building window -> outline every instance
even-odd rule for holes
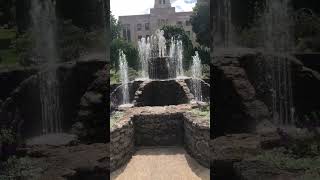
[[[149,30],[150,29],[150,25],[151,24],[147,23],[145,25],[145,30]]]
[[[161,25],[164,25],[165,24],[165,20],[163,19],[161,19]]]
[[[163,0],[163,4],[165,4],[165,0]]]
[[[191,24],[190,20],[187,20],[186,22],[186,26],[190,26]]]
[[[138,40],[141,40],[142,38],[142,36],[140,35],[138,35]]]
[[[168,19],[166,19],[166,25],[168,25]]]
[[[131,39],[130,24],[127,24],[123,25],[123,38],[128,41],[129,41],[130,43]]]
[[[182,23],[183,22],[179,21],[177,23],[178,26],[182,27]]]
[[[141,24],[137,24],[137,31],[141,31],[142,29],[142,25]]]
[[[159,4],[162,4],[162,0],[159,0]]]

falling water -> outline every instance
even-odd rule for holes
[[[129,89],[128,85],[129,81],[128,76],[128,66],[126,58],[126,55],[122,52],[124,51],[120,50],[119,55],[119,61],[120,71],[120,75],[122,86],[122,95],[123,103],[121,104],[129,104]]]
[[[265,30],[263,35],[264,39],[264,45],[266,50],[274,54],[282,54],[283,58],[278,55],[267,57],[268,62],[267,62],[271,72],[271,80],[272,102],[272,110],[273,120],[275,124],[282,125],[293,125],[294,121],[294,109],[292,95],[291,68],[289,60],[285,56],[292,50],[293,44],[292,38],[290,30],[291,28],[292,22],[289,15],[290,0],[283,0],[279,1],[271,0],[266,0],[266,6],[265,13],[263,17],[263,29]]]
[[[195,55],[194,57],[193,55],[193,61],[191,69],[192,73],[192,88],[194,93],[195,99],[196,101],[201,102],[203,100],[202,97],[201,81],[200,80],[202,77],[202,72],[201,61],[198,53],[196,50]]]
[[[215,0],[217,1],[213,1],[215,10],[213,11],[214,15],[214,41],[214,45],[218,47],[228,47],[231,45],[232,41],[232,24],[231,17],[232,13],[231,4],[231,0]]]
[[[148,73],[148,62],[150,57],[151,51],[151,47],[150,40],[151,39],[147,38],[148,39],[142,38],[138,43],[139,54],[141,67],[141,74],[143,79],[147,79],[149,78]]]
[[[176,77],[182,77],[184,76],[183,67],[183,45],[181,40],[174,40],[173,36],[171,39],[170,46],[170,58],[172,66],[171,65],[172,70],[170,71],[175,71],[171,74],[175,74]]]
[[[34,54],[36,55],[35,62],[41,64],[46,62],[46,71],[40,73],[39,77],[40,95],[41,107],[42,129],[43,134],[53,133],[57,133],[62,131],[62,110],[60,102],[60,92],[59,83],[57,79],[57,70],[55,65],[58,59],[55,34],[56,30],[56,20],[55,5],[55,1],[48,0],[44,1],[40,0],[32,0],[31,3],[31,8],[30,12],[32,20],[32,32],[35,42]]]

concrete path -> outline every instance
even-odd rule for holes
[[[192,158],[188,155],[182,147],[170,147],[168,148],[143,148],[137,151],[128,164],[119,169],[115,171],[111,174],[111,179],[114,180],[210,180],[210,170],[204,167],[199,164]]]

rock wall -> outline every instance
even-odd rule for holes
[[[35,67],[26,68],[20,67],[15,67],[17,68],[9,69],[1,69],[0,72],[0,82],[1,86],[0,93],[0,99],[4,100],[8,97],[9,97],[11,92],[18,87],[20,83],[38,72],[38,69]]]
[[[156,114],[152,114],[140,114],[132,115],[129,117],[125,117],[117,123],[111,128],[110,145],[110,170],[113,171],[126,164],[131,158],[135,151],[135,146],[175,146],[180,145],[184,146],[189,154],[202,165],[209,168],[210,160],[210,152],[209,147],[210,135],[209,120],[201,120],[194,116],[182,113],[174,113]]]
[[[210,168],[210,128],[209,121],[205,119],[200,120],[199,118],[195,117],[190,114],[185,114],[184,123],[184,140],[185,148],[190,155],[194,158],[202,165],[208,168]]]
[[[135,146],[163,146],[182,145],[183,143],[184,130],[183,125],[183,115],[178,113],[173,114],[169,113],[168,114],[154,115],[150,114],[144,115],[146,114],[137,115],[133,117],[134,126],[135,134]]]
[[[131,158],[135,151],[134,142],[134,130],[133,123],[130,117],[126,120],[122,121],[116,125],[111,128],[110,135],[110,171],[113,171],[126,164]]]
[[[239,58],[244,54],[249,54],[253,52],[249,51],[232,51],[231,53],[222,51],[215,55],[213,64],[211,66],[211,75],[213,83],[213,87],[214,91],[212,92],[213,106],[213,112],[215,115],[215,119],[213,127],[213,131],[216,137],[226,134],[249,132],[255,131],[259,124],[264,122],[270,120],[270,114],[266,105],[257,97],[255,89],[251,83],[244,68],[240,66]]]
[[[121,105],[123,99],[122,98],[122,85],[120,84],[112,84],[114,85],[110,85],[110,93],[111,106],[112,110],[117,108],[120,104]],[[129,88],[129,100],[131,103],[134,99],[135,95],[135,93],[138,89],[142,83],[142,81],[133,81],[128,84]]]
[[[88,88],[85,93],[81,98],[78,112],[76,122],[72,128],[73,133],[77,134],[81,140],[85,141],[105,143],[107,134],[107,112],[108,107],[107,106],[108,82],[107,84],[108,76],[108,68],[106,65],[103,69],[96,74],[96,78],[91,84]]]
[[[0,124],[1,128],[11,128],[23,137],[29,137],[38,135],[42,132],[41,125],[41,109],[38,74],[34,74],[19,84],[3,102],[0,115]],[[63,106],[63,126],[65,131],[68,131],[71,127],[76,117],[81,96],[85,93],[89,85],[94,79],[94,74],[105,66],[106,62],[102,61],[89,61],[85,62],[71,62],[60,64],[57,71],[61,92],[61,103]]]
[[[134,105],[139,107],[144,106],[158,106],[175,105],[189,103],[190,99],[183,86],[176,81],[174,80],[167,80],[163,81],[146,81],[140,85],[140,88],[136,91],[134,101]]]

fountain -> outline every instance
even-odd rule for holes
[[[60,94],[59,83],[57,79],[57,69],[55,65],[57,63],[58,57],[57,49],[55,40],[56,24],[55,1],[47,0],[49,1],[33,0],[31,3],[31,12],[30,10],[32,21],[32,33],[35,41],[35,45],[34,52],[37,55],[35,61],[40,64],[46,63],[46,70],[40,73],[39,77],[40,95],[41,108],[42,130],[42,134],[57,133],[62,132],[62,110],[60,100]]]
[[[230,47],[230,46],[232,42],[232,24],[231,17],[232,13],[231,4],[231,0],[217,0],[213,2],[214,12],[215,23],[214,28],[214,35],[213,42],[214,46],[221,47]]]
[[[193,63],[191,68],[192,74],[192,87],[194,94],[196,103],[197,102],[202,102],[203,100],[202,95],[201,84],[200,79],[202,78],[202,74],[201,61],[199,57],[199,55],[197,51],[195,52],[195,56],[193,56]]]
[[[142,39],[138,41],[138,46],[140,61],[141,67],[141,71],[142,79],[147,79],[149,78],[148,73],[148,61],[150,57],[151,49],[150,39],[148,38],[142,38]]]
[[[126,56],[121,49],[119,52],[119,61],[120,71],[120,75],[122,86],[122,105],[128,105],[130,103],[129,96],[129,91],[128,82],[129,84],[128,75],[128,66],[126,58]]]
[[[112,103],[114,111],[118,108],[122,109],[123,105],[129,103],[129,92],[134,92],[133,102],[133,106],[137,107],[146,106],[163,106],[172,105],[187,104],[195,98],[196,102],[209,101],[208,94],[203,98],[202,91],[202,87],[207,92],[209,85],[202,80],[201,61],[197,52],[193,58],[192,77],[184,77],[183,62],[183,44],[181,40],[171,38],[169,43],[166,42],[163,30],[158,30],[148,39],[142,38],[138,43],[140,59],[142,71],[142,78],[139,78],[132,82],[130,82],[130,90],[128,86],[127,67],[124,53],[120,51],[120,72],[122,85],[117,87],[111,94]]]
[[[292,22],[289,16],[289,8],[290,0],[277,1],[271,0],[266,0],[266,6],[264,15],[262,18],[263,22],[263,29],[265,29],[263,36],[264,38],[264,47],[267,52],[271,52],[273,54],[281,54],[285,57],[279,57],[278,55],[269,57],[266,57],[267,61],[267,66],[269,66],[271,73],[271,79],[272,103],[272,115],[274,123],[278,125],[293,125],[294,121],[294,110],[292,94],[291,69],[290,63],[285,56],[287,56],[292,49],[293,45],[292,33],[290,31]]]

